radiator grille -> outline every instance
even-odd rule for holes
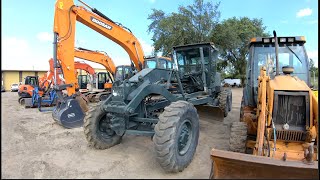
[[[304,127],[306,124],[306,101],[304,96],[281,95],[278,95],[278,101],[277,108],[276,117],[274,118],[275,124],[279,124],[282,125],[287,123],[291,126],[295,126]]]
[[[301,131],[297,131],[283,130],[277,130],[276,132],[276,136],[277,140],[289,141],[291,142],[295,141],[293,142],[305,141],[305,132]],[[274,139],[274,135],[275,134],[271,133],[271,139]]]

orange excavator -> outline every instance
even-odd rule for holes
[[[54,27],[53,26],[54,36],[54,55],[53,53],[54,61],[54,65],[55,69],[61,67],[66,83],[65,85],[55,86],[59,99],[57,107],[53,113],[53,119],[66,128],[73,128],[82,126],[86,110],[79,104],[83,104],[76,94],[77,81],[73,74],[74,68],[74,62],[75,52],[71,50],[75,49],[75,39],[76,21],[77,21],[85,25],[121,46],[127,53],[131,61],[131,68],[130,69],[133,75],[135,70],[139,71],[143,69],[144,61],[144,53],[141,45],[137,38],[133,34],[131,30],[119,23],[115,22],[96,9],[91,7],[83,2],[79,0],[84,6],[75,5],[73,0],[57,0],[55,4]],[[116,68],[116,75],[119,68],[119,73],[128,70],[121,66]],[[67,90],[67,96],[62,96],[62,90]],[[130,78],[127,76],[120,76],[118,77],[125,77],[121,79]]]
[[[53,112],[53,119],[65,127],[70,128],[78,127],[82,126],[85,113],[84,109],[79,105],[83,103],[80,98],[77,98],[76,90],[77,82],[73,72],[75,68],[74,63],[75,52],[73,50],[75,47],[75,38],[76,20],[94,30],[118,44],[127,52],[135,68],[139,71],[142,69],[144,58],[144,54],[140,43],[130,30],[119,23],[113,21],[96,9],[89,6],[82,2],[89,10],[82,6],[76,6],[72,0],[57,0],[55,5],[54,28],[54,56],[53,54],[55,72],[55,76],[57,76],[56,69],[61,67],[66,83],[63,85],[57,85],[54,87],[57,92],[58,98],[57,108]],[[62,92],[65,88],[67,92],[67,96],[63,96]]]
[[[54,80],[54,75],[53,60],[52,58],[49,60],[50,70],[41,77],[39,79],[38,76],[27,76],[25,79],[25,84],[20,85],[19,88],[18,95],[19,93],[19,100],[18,100],[21,105],[25,105],[25,107],[32,107],[34,106],[31,100],[34,91],[33,91],[35,87],[38,87],[39,89],[38,93],[41,97],[45,95],[45,91],[46,92],[50,89],[52,84]],[[88,74],[92,75],[96,74],[93,68],[89,65],[85,63],[79,62],[75,62],[75,69],[77,69],[83,70],[87,72]],[[57,76],[56,83],[61,84],[62,84],[63,81],[60,76]],[[57,73],[61,74],[61,72],[59,68]],[[75,74],[78,72],[75,70]]]
[[[96,73],[93,79],[93,82],[87,85],[86,90],[87,88],[87,91],[83,90],[81,91],[88,99],[91,102],[99,101],[99,99],[106,95],[110,94],[111,88],[112,88],[112,84],[114,81],[114,75],[116,71],[116,68],[112,59],[105,52],[101,51],[94,51],[80,47],[75,49],[75,57],[76,57],[103,65],[107,72],[100,72]]]

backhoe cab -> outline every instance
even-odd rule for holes
[[[101,102],[86,114],[83,127],[87,141],[92,146],[99,149],[106,149],[120,143],[124,134],[137,135],[153,136],[157,159],[162,167],[169,172],[176,172],[181,171],[190,164],[195,152],[198,143],[199,131],[199,119],[195,105],[206,105],[212,107],[219,107],[224,111],[225,117],[231,109],[232,99],[232,95],[230,90],[225,90],[221,87],[220,74],[216,71],[217,50],[212,43],[204,43],[199,44],[174,47],[179,70],[162,68],[145,68],[130,78],[126,79],[122,82],[118,81],[112,85],[112,93],[106,100]]]

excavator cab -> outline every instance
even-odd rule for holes
[[[133,68],[131,66],[127,65],[120,65],[122,66],[117,66],[115,76],[115,81],[123,81],[123,80],[131,78],[134,74]]]
[[[39,86],[38,77],[39,76],[26,76],[25,79],[24,84],[21,84],[19,87],[18,94],[20,98],[19,97],[19,102],[21,98],[29,98],[33,95],[31,93],[34,88],[34,87]]]
[[[24,82],[25,85],[38,86],[39,85],[38,82],[38,76],[27,76],[25,79],[25,84]]]
[[[88,80],[88,76],[86,75],[78,75],[78,80],[79,88],[82,89],[86,89],[87,88]]]

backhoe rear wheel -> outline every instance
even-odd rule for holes
[[[117,135],[111,128],[110,130],[110,120],[106,117],[106,113],[101,109],[102,107],[101,108],[102,101],[95,106],[90,109],[86,114],[85,118],[84,119],[84,133],[89,145],[94,147],[98,149],[106,149],[111,147],[120,143],[122,139],[122,136]]]
[[[173,102],[165,108],[163,113],[159,117],[159,121],[154,128],[155,132],[153,139],[155,146],[156,155],[158,161],[162,167],[166,172],[180,172],[189,165],[192,160],[198,144],[199,132],[199,119],[196,108],[192,104],[185,101],[176,101],[178,102]]]
[[[245,153],[246,148],[247,132],[247,124],[244,122],[233,122],[231,128],[231,132],[230,136],[229,145],[230,151],[236,152]]]

